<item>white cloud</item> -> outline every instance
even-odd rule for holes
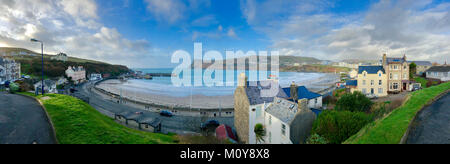
[[[396,1],[384,0],[373,4],[367,12],[348,15],[340,15],[322,11],[334,5],[324,2],[319,7],[304,4],[298,5],[302,1],[295,2],[287,1],[290,5],[283,4],[279,2],[268,1],[260,2],[250,0],[240,4],[246,5],[242,11],[248,22],[253,28],[266,34],[271,40],[273,48],[280,50],[281,54],[288,55],[297,55],[315,57],[323,59],[366,59],[375,60],[380,58],[383,49],[388,49],[391,55],[400,56],[402,52],[406,52],[410,59],[438,61],[450,60],[450,47],[445,45],[450,45],[450,3],[444,3],[433,6],[430,0],[424,1],[400,0]],[[303,9],[292,13],[288,7],[281,8],[288,11],[277,10],[280,6],[289,6]],[[270,13],[277,16],[263,16],[266,9]]]
[[[176,24],[184,21],[191,16],[190,13],[200,11],[210,7],[211,3],[209,0],[190,0],[186,1],[174,0],[145,0],[147,7],[147,11],[151,13],[152,15],[157,21],[166,23],[170,25]],[[201,22],[201,19],[207,20],[211,20],[216,19],[211,16],[207,14],[207,16],[199,18],[196,23],[194,19],[193,25],[206,26],[207,22]]]
[[[141,67],[151,64],[157,64],[152,55],[153,49],[148,41],[142,40],[130,40],[125,38],[114,28],[110,28],[106,27],[98,21],[97,6],[94,0],[23,0],[19,1],[7,0],[0,0],[0,28],[0,41],[1,45],[7,45],[13,47],[20,47],[30,49],[36,51],[40,51],[40,47],[35,44],[30,42],[30,38],[36,38],[45,42],[45,53],[56,53],[60,51],[65,52],[72,56],[108,62],[115,64],[122,64],[130,66]]]

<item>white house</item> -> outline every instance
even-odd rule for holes
[[[450,81],[450,66],[446,65],[442,66],[434,66],[430,68],[426,71],[426,77],[432,79],[438,79],[442,81]]]
[[[102,79],[102,74],[98,74],[95,73],[91,74],[90,73],[90,78],[88,78],[92,81],[102,80],[103,78]]]
[[[310,134],[314,120],[316,119],[316,115],[307,107],[307,99],[299,100],[298,104],[288,100],[281,98],[275,98],[274,102],[267,108],[264,114],[264,127],[266,131],[266,135],[264,140],[265,144],[298,144],[305,143],[307,139]]]
[[[47,93],[58,93],[57,89],[57,85],[55,81],[51,80],[44,80],[44,92]],[[35,91],[38,91],[38,93],[41,93],[42,89],[42,81],[40,81],[34,85]]]
[[[75,67],[69,66],[67,70],[65,72],[67,76],[72,78],[72,81],[74,81],[76,85],[77,84],[81,83],[85,81],[86,81],[86,70],[81,66]]]
[[[56,55],[51,57],[51,60],[54,60],[66,62],[68,59],[68,58],[67,54],[63,53],[59,53]]]

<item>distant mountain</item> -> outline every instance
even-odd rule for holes
[[[69,56],[66,62],[54,60],[50,58],[56,55],[44,54],[44,74],[49,77],[57,77],[64,76],[66,69],[70,66],[82,66],[87,70],[87,74],[94,73],[110,74],[113,76],[122,74],[130,71],[126,66],[109,64],[104,62],[84,59]],[[0,48],[0,56],[5,57],[10,57],[17,61],[21,63],[21,68],[22,74],[32,75],[33,76],[41,76],[41,54],[26,49],[20,48]]]
[[[279,58],[280,68],[288,67],[293,66],[308,65],[317,64],[321,64],[322,61],[318,59],[310,57],[289,56],[280,56]],[[226,63],[234,62],[235,63],[235,67],[236,69],[238,59],[232,59],[228,60],[221,61],[223,62],[223,69],[230,69],[226,67]],[[208,64],[204,63],[202,64],[202,68],[208,68],[213,64]],[[269,57],[267,62],[269,63],[268,66],[270,68],[271,59]],[[258,57],[257,61],[259,64],[263,64],[263,63],[259,61],[259,59]],[[198,60],[196,60],[192,63],[200,62],[202,62]],[[248,61],[247,63],[246,61],[246,67],[250,66],[249,65]],[[193,65],[195,64],[192,64],[192,68],[197,68]],[[214,68],[217,69],[221,69],[222,67],[218,67],[220,68]]]

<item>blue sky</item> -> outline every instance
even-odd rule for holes
[[[106,0],[0,0],[0,46],[20,47],[36,50],[40,47],[28,42],[30,37],[38,38],[46,42],[46,52],[50,53],[65,52],[72,56],[104,61],[116,64],[122,64],[133,68],[140,67],[152,68],[177,66],[169,62],[172,54],[176,50],[185,50],[192,53],[194,42],[202,42],[204,50],[217,50],[223,53],[227,50],[278,50],[281,55],[289,55],[313,57],[324,60],[362,59],[377,60],[385,50],[391,56],[401,56],[405,53],[413,59],[442,62],[450,59],[450,4],[448,0],[334,0],[287,0],[283,1],[275,0]]]

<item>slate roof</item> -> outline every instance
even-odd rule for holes
[[[408,61],[409,65],[410,64],[414,62],[416,65],[425,66],[432,66],[432,63],[428,61]]]
[[[269,87],[262,86],[261,83],[261,82],[249,82],[247,83],[247,87],[245,88],[248,99],[249,99],[250,105],[254,105],[273,102],[274,98],[275,97],[262,97],[261,92],[262,88],[263,89],[267,90],[270,89],[270,85]],[[279,86],[279,90],[277,95],[276,97],[284,98],[288,98],[288,97],[281,87],[282,86]]]
[[[314,92],[309,91],[305,86],[299,86],[298,89],[298,100],[302,99],[306,99],[305,98],[309,100],[310,99],[314,99],[318,97],[319,97],[323,96],[319,94]],[[291,88],[283,88],[283,90],[288,97],[292,97],[290,95]]]
[[[431,67],[431,68],[426,71],[428,72],[450,72],[450,66],[435,66]]]
[[[269,106],[266,110],[266,112],[272,115],[277,118],[281,121],[285,123],[290,125],[291,121],[295,118],[295,116],[298,111],[298,106],[296,103],[280,98],[275,98],[275,102]]]
[[[347,86],[357,86],[357,80],[347,80],[346,83]]]
[[[385,71],[383,67],[384,66],[359,66],[358,73],[361,74],[365,71],[369,74],[376,74],[381,70],[384,74],[385,72]]]

